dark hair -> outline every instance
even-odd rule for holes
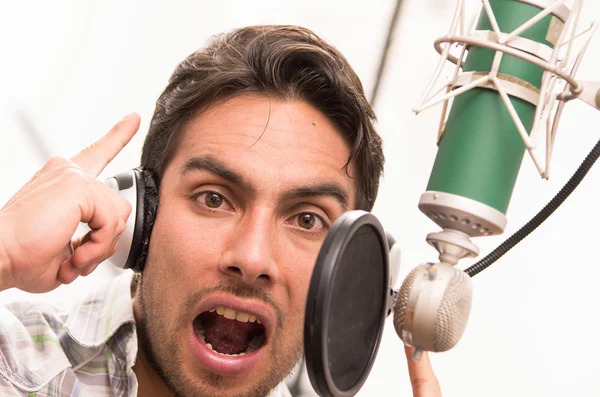
[[[143,148],[141,166],[154,171],[160,180],[177,147],[182,130],[191,119],[216,101],[230,98],[243,92],[256,92],[284,100],[303,100],[320,110],[339,128],[351,151],[346,167],[351,163],[357,173],[357,208],[371,211],[377,193],[384,160],[380,137],[376,132],[373,125],[375,115],[365,96],[361,82],[342,54],[308,29],[294,26],[251,26],[215,37],[207,46],[193,53],[177,66],[166,88],[157,101],[155,110]]]

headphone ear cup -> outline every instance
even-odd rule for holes
[[[138,205],[136,213],[136,231],[141,230],[139,241],[134,240],[135,247],[137,252],[131,252],[133,262],[130,267],[137,272],[142,272],[144,268],[148,253],[151,235],[155,223],[159,197],[158,190],[158,180],[154,172],[146,169],[138,168],[134,170],[138,179]]]
[[[107,260],[114,266],[125,269],[130,268],[138,273],[142,271],[146,260],[150,238],[155,219],[158,203],[158,196],[157,179],[152,171],[137,168],[122,173],[108,179],[106,183],[130,203],[132,207],[132,211],[127,221],[126,227],[119,239],[117,252]]]

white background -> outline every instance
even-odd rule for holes
[[[345,54],[361,78],[368,93],[372,88],[385,34],[395,2],[390,0],[207,1],[90,1],[58,0],[31,2],[3,2],[0,11],[0,206],[44,163],[46,155],[70,156],[98,138],[125,114],[135,110],[143,117],[141,132],[105,171],[103,177],[138,165],[142,141],[157,98],[176,64],[204,43],[211,35],[244,25],[266,23],[306,25],[327,39]],[[596,167],[561,208],[544,225],[492,267],[474,279],[474,302],[467,331],[455,350],[431,357],[445,396],[600,396],[600,355],[598,309],[600,272],[597,233],[600,167]],[[379,118],[377,127],[383,137],[387,159],[384,179],[374,212],[403,248],[402,278],[418,263],[436,260],[435,252],[425,243],[425,235],[438,228],[417,210],[418,198],[425,188],[435,155],[439,107],[415,117],[411,110],[421,96],[438,58],[431,42],[447,32],[455,2],[440,0],[406,0],[403,8],[376,110]],[[551,180],[542,181],[529,158],[525,157],[508,214],[509,223],[505,235],[476,241],[484,255],[533,216],[563,185],[599,137],[600,113],[579,101],[568,105],[559,130]],[[360,396],[411,395],[402,347],[389,319],[377,360]],[[34,295],[27,298],[72,302],[89,288],[108,279],[113,273],[105,266],[95,274],[46,295]],[[583,80],[600,79],[600,37],[594,39],[577,77]],[[600,17],[600,2],[586,1],[583,26]],[[0,302],[21,298],[25,294],[11,289],[0,294]],[[480,8],[474,0],[472,13]]]

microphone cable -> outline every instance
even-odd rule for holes
[[[600,156],[600,140],[599,140],[572,176],[563,187],[545,207],[527,223],[484,258],[465,270],[465,271],[471,278],[484,270],[500,258],[539,226],[564,202],[580,183]]]

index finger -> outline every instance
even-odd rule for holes
[[[423,352],[422,357],[418,361],[411,358],[415,349],[405,345],[405,352],[408,363],[409,374],[413,391],[413,397],[442,397],[441,390],[439,383],[431,365],[427,352]]]
[[[131,139],[138,129],[140,124],[140,117],[135,113],[131,113],[125,117],[114,126],[113,126],[109,132],[97,141],[79,153],[74,156],[71,160],[81,168],[86,173],[91,177],[96,178],[106,166],[126,145]]]

